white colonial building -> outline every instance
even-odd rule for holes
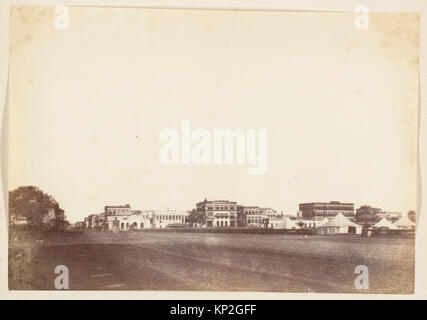
[[[168,210],[164,211],[155,211],[154,213],[153,224],[154,228],[158,228],[161,229],[169,226],[176,225],[185,224],[186,222],[187,217],[189,214],[185,211]]]
[[[151,221],[152,213],[146,213],[126,215],[114,215],[106,216],[106,221],[108,225],[108,230],[122,230],[139,229],[143,229],[152,228],[152,219]]]
[[[118,231],[135,230],[157,228],[164,228],[175,225],[185,225],[188,214],[187,212],[168,209],[164,211],[160,210],[131,210],[130,205],[125,205],[123,206],[105,206],[104,214],[96,215],[90,215],[86,220],[90,222],[95,221],[89,225],[92,225],[91,229],[95,229],[94,226],[100,230],[114,230]]]

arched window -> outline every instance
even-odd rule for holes
[[[141,222],[140,227],[140,229],[143,229],[144,227],[144,223]]]

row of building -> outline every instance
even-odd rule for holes
[[[355,212],[353,203],[343,203],[335,201],[332,201],[327,203],[321,202],[303,203],[299,205],[299,210],[297,216],[299,218],[314,220],[321,220],[326,217],[329,218],[334,217],[339,213],[350,219],[350,220],[363,225],[373,225],[375,224],[384,218],[394,223],[402,217],[403,213],[399,212],[384,211],[380,208],[376,208],[366,205],[360,206]],[[415,222],[416,215],[415,211],[410,210],[407,214],[408,218]]]
[[[157,228],[161,229],[167,226],[180,225],[185,225],[187,222],[188,212],[172,210],[161,211],[157,210],[132,210],[129,204],[124,205],[113,205],[104,207],[104,212],[97,214],[92,214],[85,218],[83,225],[86,229],[109,230],[125,230],[136,229]]]
[[[222,200],[205,200],[196,204],[196,210],[190,211],[196,213],[196,218],[191,222],[208,227],[259,227],[274,228],[279,227],[283,220],[283,214],[276,211],[274,209],[256,206],[248,206],[238,205],[237,202]]]
[[[244,227],[255,227],[278,228],[283,227],[283,215],[270,208],[265,208],[254,206],[246,206],[238,205],[236,202],[223,200],[213,200],[209,201],[205,200],[196,204],[196,208],[190,211],[164,210],[132,210],[130,204],[122,205],[112,205],[104,207],[104,212],[96,214],[92,214],[85,218],[83,222],[79,222],[75,225],[81,228],[100,230],[119,230],[142,229],[153,228],[158,229],[176,227],[219,227],[223,228]]]
[[[237,202],[225,200],[204,200],[196,204],[196,208],[189,211],[165,210],[132,210],[130,204],[105,206],[104,212],[90,215],[83,222],[77,223],[80,227],[88,229],[107,230],[125,230],[155,228],[153,229],[188,227],[227,228],[247,227],[252,228],[287,228],[291,229],[304,228],[318,228],[339,215],[358,225],[370,226],[375,224],[384,218],[391,222],[395,222],[402,217],[402,213],[385,211],[365,205],[354,211],[354,203],[342,203],[337,201],[323,202],[301,203],[296,217],[280,213],[273,209],[264,207],[239,205]],[[407,216],[415,222],[415,212],[410,211]]]

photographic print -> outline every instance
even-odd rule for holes
[[[353,12],[141,8],[11,5],[10,11],[9,79],[5,119],[7,130],[8,254],[8,290],[151,290],[319,293],[374,293],[413,294],[415,285],[415,237],[418,214],[419,47],[420,15],[416,13],[371,13],[362,4]]]

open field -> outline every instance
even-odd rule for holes
[[[181,290],[311,292],[412,293],[414,288],[414,239],[390,238],[363,238],[352,235],[320,236],[274,235],[180,233],[173,232],[104,232],[60,233],[45,235],[43,245],[32,258],[26,270],[31,270],[30,274],[22,275],[21,279],[26,278],[26,282],[10,282],[10,289],[54,290],[55,266],[64,264],[69,270],[69,285],[71,290]],[[369,270],[369,290],[355,290],[354,281],[357,276],[354,272],[356,265],[366,265]],[[13,238],[11,242],[11,247],[22,239]],[[33,237],[41,239],[41,235]]]

